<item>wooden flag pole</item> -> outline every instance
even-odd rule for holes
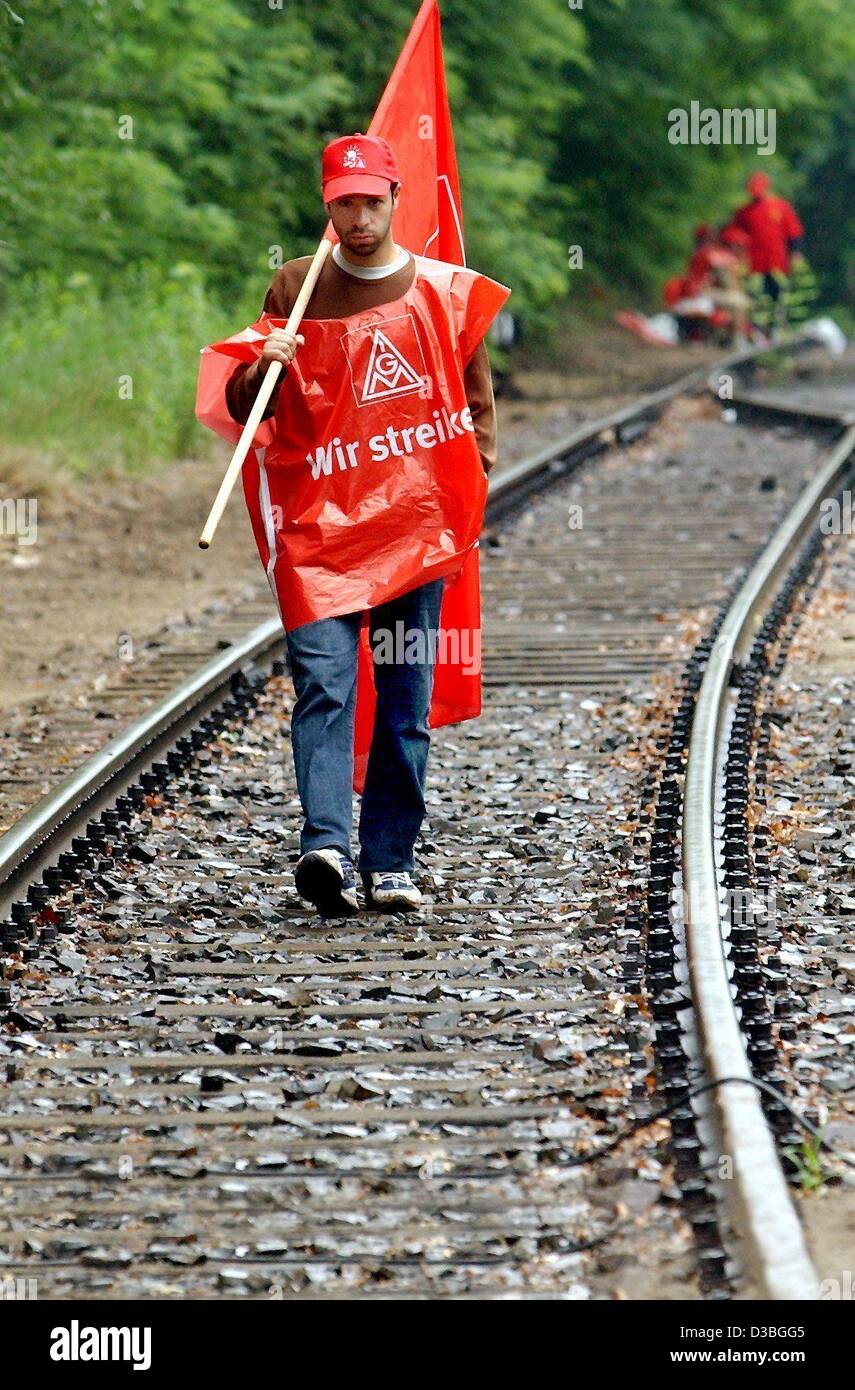
[[[202,550],[209,547],[261,420],[262,415],[282,370],[282,364],[275,360],[269,366],[206,521],[197,544]],[[325,236],[320,242],[285,327],[285,332],[296,333],[309,299],[325,262],[332,248],[332,242]]]

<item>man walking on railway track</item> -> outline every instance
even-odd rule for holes
[[[484,334],[510,291],[461,265],[411,253],[392,239],[392,221],[403,194],[393,149],[386,140],[358,133],[331,141],[323,152],[323,199],[338,241],[327,258],[296,334],[268,320],[287,320],[313,258],[291,259],[274,274],[254,336],[228,340],[243,359],[227,380],[224,398],[233,421],[245,423],[269,365],[278,361],[284,368],[264,415],[274,432],[255,465],[244,465],[244,486],[257,543],[283,618],[296,695],[290,726],[295,768],[304,817],[295,881],[298,893],[326,916],[355,913],[359,906],[356,871],[350,855],[354,754],[354,716],[360,636],[370,633],[376,708],[360,813],[358,866],[368,905],[385,912],[418,908],[422,895],[412,880],[414,844],[425,813],[424,790],[440,618],[445,592],[469,561],[474,561],[486,495],[486,476],[496,460],[495,406]],[[400,632],[408,639],[390,661],[388,635]]]

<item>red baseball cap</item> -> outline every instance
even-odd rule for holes
[[[762,171],[753,173],[750,175],[746,183],[746,190],[753,197],[762,197],[767,193],[771,185],[771,181],[768,174]]]
[[[322,189],[324,203],[352,194],[368,196],[384,196],[389,190],[391,183],[400,181],[393,151],[387,140],[358,133],[331,141],[322,152]]]

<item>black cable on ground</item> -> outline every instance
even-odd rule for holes
[[[822,1148],[846,1165],[855,1169],[855,1156],[842,1152],[823,1138],[820,1130],[796,1111],[788,1102],[785,1095],[767,1082],[760,1079],[733,1076],[707,1082],[690,1089],[688,1094],[648,1116],[636,1120],[603,1146],[587,1156],[572,1158],[564,1166],[580,1166],[597,1161],[612,1151],[626,1140],[658,1120],[665,1118],[685,1105],[686,1101],[728,1084],[748,1085],[771,1096],[784,1106],[796,1123],[814,1137]]]

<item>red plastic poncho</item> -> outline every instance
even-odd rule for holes
[[[375,607],[431,580],[446,576],[429,724],[434,728],[478,715],[481,709],[478,542],[488,490],[464,389],[463,370],[511,290],[469,269],[416,255],[416,275],[403,298],[340,320],[303,320],[299,330],[306,340],[283,378],[275,416],[261,424],[243,468],[244,493],[258,550],[287,632],[307,622]],[[264,315],[249,329],[202,351],[196,409],[198,419],[234,443],[242,432],[225,405],[225,384],[237,361],[260,357],[267,332],[285,321]],[[362,791],[373,725],[375,697],[366,613],[360,643],[356,696],[354,790]]]
[[[776,195],[768,195],[743,206],[734,214],[731,225],[746,233],[750,239],[749,254],[751,271],[757,273],[770,273],[776,270],[788,276],[790,269],[789,242],[801,237],[804,231],[803,226],[791,204],[786,200]]]

